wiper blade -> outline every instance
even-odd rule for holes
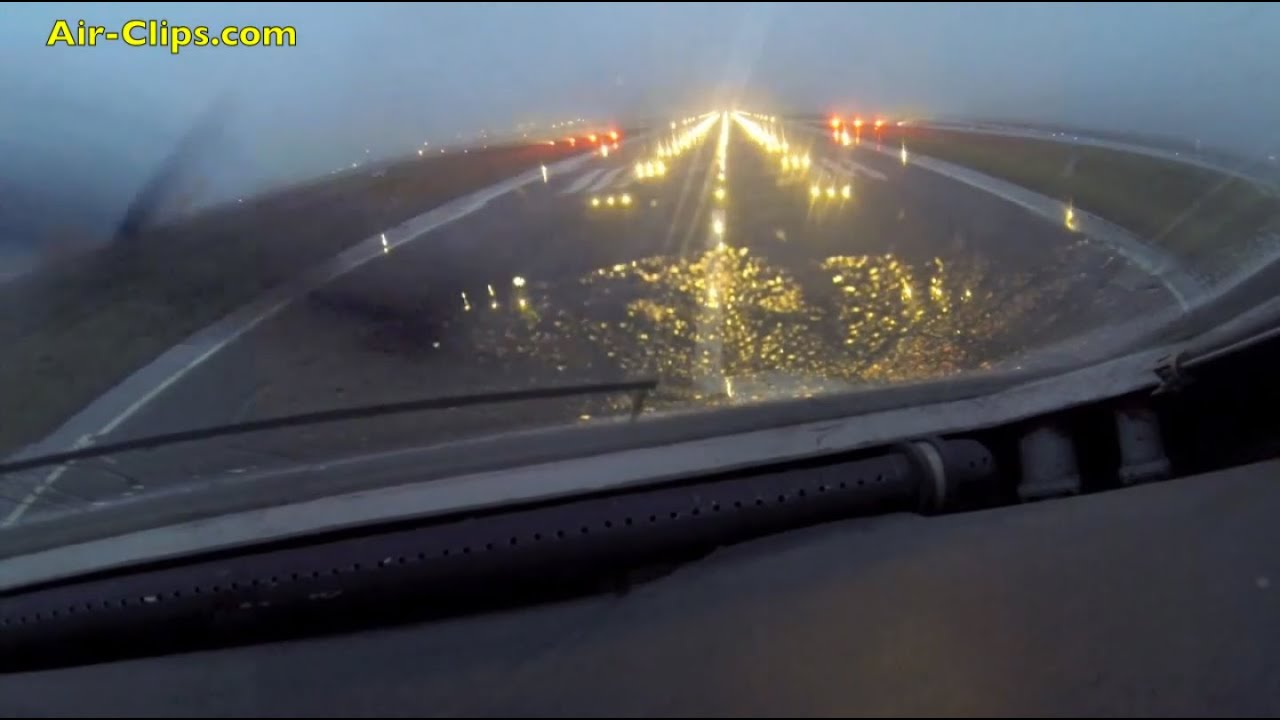
[[[476,405],[623,392],[632,392],[632,419],[640,413],[645,396],[658,386],[656,378],[623,382],[586,384],[426,398],[407,401],[340,408],[147,436],[118,442],[95,445],[58,453],[52,453],[15,461],[0,463],[0,475],[129,451],[151,449],[175,444],[276,429],[384,416],[437,409],[445,409]]]

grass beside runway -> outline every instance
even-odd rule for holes
[[[1120,151],[1041,140],[907,127],[884,133],[884,143],[896,146],[903,142],[909,151],[962,165],[1073,204],[1078,208],[1101,217],[1159,245],[1185,263],[1192,271],[1211,278],[1231,273],[1250,261],[1255,239],[1268,233],[1280,233],[1280,194],[1273,188],[1194,166]]]
[[[366,238],[457,197],[578,152],[567,148],[536,145],[478,150],[398,163],[376,177],[369,171],[346,174],[216,208],[174,224],[150,230],[130,241],[57,264],[0,286],[0,453],[38,439],[132,372],[195,331],[211,323],[265,291]]]

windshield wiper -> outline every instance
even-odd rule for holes
[[[457,408],[466,406],[622,392],[632,392],[631,418],[635,419],[642,410],[645,396],[658,386],[656,378],[625,382],[585,384],[427,398],[391,403],[373,404],[326,410],[147,436],[118,442],[96,445],[9,462],[0,463],[0,475],[135,450],[152,449],[175,444],[261,431],[391,415],[427,410]]]

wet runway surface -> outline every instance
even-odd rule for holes
[[[103,441],[342,406],[464,393],[651,377],[660,382],[645,412],[683,411],[950,376],[1015,362],[1022,354],[1100,326],[1132,319],[1171,302],[1159,285],[1098,242],[981,191],[863,147],[844,147],[797,127],[714,114],[703,121],[652,132],[569,172],[524,186],[323,286],[224,349],[162,393]],[[91,461],[72,467],[33,506],[27,517],[131,497],[205,477],[542,425],[596,421],[629,411],[628,396],[603,396],[451,410],[266,433]]]

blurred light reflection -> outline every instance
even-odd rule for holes
[[[1012,338],[1064,293],[1068,283],[1031,282],[1029,277],[1006,273],[994,278],[982,264],[944,266],[938,258],[912,267],[890,254],[833,256],[800,268],[781,268],[745,248],[720,243],[692,258],[650,257],[600,268],[572,283],[541,285],[531,280],[519,302],[484,318],[469,341],[485,355],[572,369],[577,373],[622,376],[658,375],[663,385],[654,407],[667,409],[805,396],[858,385],[931,379],[979,369],[1023,346]],[[711,391],[706,378],[720,379]]]

